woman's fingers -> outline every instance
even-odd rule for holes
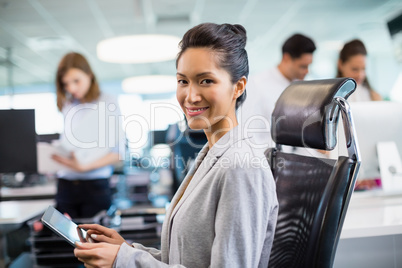
[[[90,250],[101,248],[104,246],[102,244],[84,243],[78,241],[74,243],[76,247],[74,250],[74,253],[77,258],[80,258],[84,260],[91,256],[91,254],[94,252]]]
[[[105,227],[97,224],[83,224],[79,225],[80,228],[87,229],[87,238],[86,236],[87,241],[92,242],[94,242],[90,240],[94,240],[96,242],[104,242],[117,245],[121,245],[121,244],[126,241],[124,239],[116,230],[108,228]]]
[[[111,267],[116,256],[120,246],[108,244],[109,243],[97,243],[93,244],[89,243],[84,243],[76,242],[76,247],[74,250],[74,255],[82,262],[84,262],[86,267]]]
[[[100,234],[91,234],[90,237],[91,239],[96,241],[97,242],[105,242],[110,243],[114,240],[104,235]]]
[[[105,242],[110,244],[119,245],[120,245],[125,242],[124,238],[119,235],[115,235],[111,237],[106,236],[101,234],[92,234],[91,233],[90,238],[96,242]]]
[[[102,226],[98,224],[80,224],[79,227],[85,229],[89,231],[87,232],[90,232],[94,230],[107,236],[111,236],[115,231],[115,230]]]
[[[91,238],[92,236],[93,235],[98,236],[96,235],[101,235],[102,233],[96,230],[88,230],[87,233],[86,239],[87,241],[93,243],[97,241],[95,241]]]
[[[82,249],[88,249],[95,248],[90,246],[93,244],[87,243],[83,243],[79,241],[76,241],[75,243],[76,249],[74,251],[75,253],[77,248],[78,250],[78,251]]]

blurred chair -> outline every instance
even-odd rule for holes
[[[360,157],[350,109],[346,100],[355,90],[356,84],[354,80],[346,78],[336,79],[294,82],[285,90],[278,100],[272,115],[272,137],[278,147],[266,150],[266,155],[271,167],[276,182],[279,205],[279,213],[270,260],[269,267],[306,267],[311,268],[318,267],[323,268],[332,266],[344,220],[355,183],[360,164]],[[323,158],[281,152],[280,145],[285,145],[323,150],[333,150],[337,142],[337,126],[340,113],[342,117],[347,143],[348,156],[339,156],[337,160],[328,158],[323,154]]]

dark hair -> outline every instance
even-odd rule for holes
[[[354,39],[350,41],[346,43],[345,43],[339,55],[339,60],[343,63],[347,62],[351,57],[358,55],[362,55],[367,56],[367,51],[364,44],[361,40],[357,39]],[[363,82],[363,85],[369,89],[370,91],[373,90],[368,81],[367,77],[366,76]],[[338,65],[337,70],[337,76],[335,77],[344,77]]]
[[[312,39],[304,35],[300,34],[294,34],[286,40],[282,47],[282,54],[288,53],[293,59],[298,58],[300,58],[304,53],[308,53],[312,54],[316,49],[316,47]]]
[[[218,65],[229,73],[233,84],[240,80],[244,75],[247,79],[249,72],[248,57],[245,48],[247,39],[245,27],[237,24],[233,25],[229,24],[225,24],[203,23],[188,30],[184,35],[179,45],[180,51],[178,54],[176,62],[176,68],[181,55],[189,48],[207,48],[217,53],[218,57]],[[246,89],[242,95],[237,98],[236,103],[236,109],[246,100]]]
[[[97,99],[100,95],[100,89],[98,83],[94,74],[88,62],[84,56],[76,52],[72,52],[65,55],[61,60],[58,66],[56,77],[57,108],[61,111],[63,107],[67,100],[66,93],[62,81],[63,77],[70,69],[75,68],[80,70],[84,72],[91,77],[91,84],[89,89],[83,100],[85,102],[90,102]]]

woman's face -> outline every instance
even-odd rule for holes
[[[69,93],[76,99],[80,100],[84,98],[88,92],[91,85],[91,76],[79,69],[75,68],[70,68],[65,74],[62,78],[62,85],[65,91]]]
[[[187,119],[189,127],[193,129],[201,129],[214,132],[220,129],[227,128],[226,132],[237,125],[235,110],[236,97],[240,96],[244,89],[240,89],[241,93],[239,91],[239,82],[232,84],[230,74],[225,70],[219,67],[217,63],[217,55],[207,48],[188,48],[181,56],[178,61],[177,68],[177,80],[178,82],[176,95],[179,103]]]
[[[347,61],[343,62],[339,61],[338,64],[339,69],[344,77],[349,77],[354,79],[357,83],[358,84],[362,84],[366,76],[365,65],[366,67],[366,56],[364,55],[358,54],[360,55],[355,55],[349,58]]]

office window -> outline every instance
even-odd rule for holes
[[[131,149],[135,151],[141,150],[149,144],[149,130],[166,130],[169,124],[173,124],[183,119],[183,114],[175,97],[169,99],[147,100],[142,100],[142,98],[134,94],[122,94],[118,96],[118,100],[122,115],[122,123]],[[63,116],[58,110],[56,104],[56,95],[53,93],[36,93],[34,94],[19,94],[11,96],[10,95],[0,96],[0,109],[35,109],[35,117],[36,119],[35,126],[37,134],[44,134],[61,133],[63,130]]]
[[[169,99],[147,100],[142,100],[142,98],[137,95],[131,94],[122,94],[118,96],[118,100],[122,115],[123,115],[122,122],[129,144],[128,145],[130,152],[136,152],[141,153],[144,148],[149,145],[149,131],[154,130],[163,130],[168,128],[169,124],[173,124],[183,119],[183,114],[179,105],[175,97]]]
[[[35,128],[37,134],[46,134],[61,133],[63,130],[63,118],[62,114],[58,111],[56,103],[56,95],[53,93],[36,93],[34,94],[19,94],[11,96],[10,95],[4,96],[0,96],[0,109],[35,109]]]
[[[11,97],[8,95],[4,95],[6,96],[0,96],[0,109],[10,109],[11,105]]]

